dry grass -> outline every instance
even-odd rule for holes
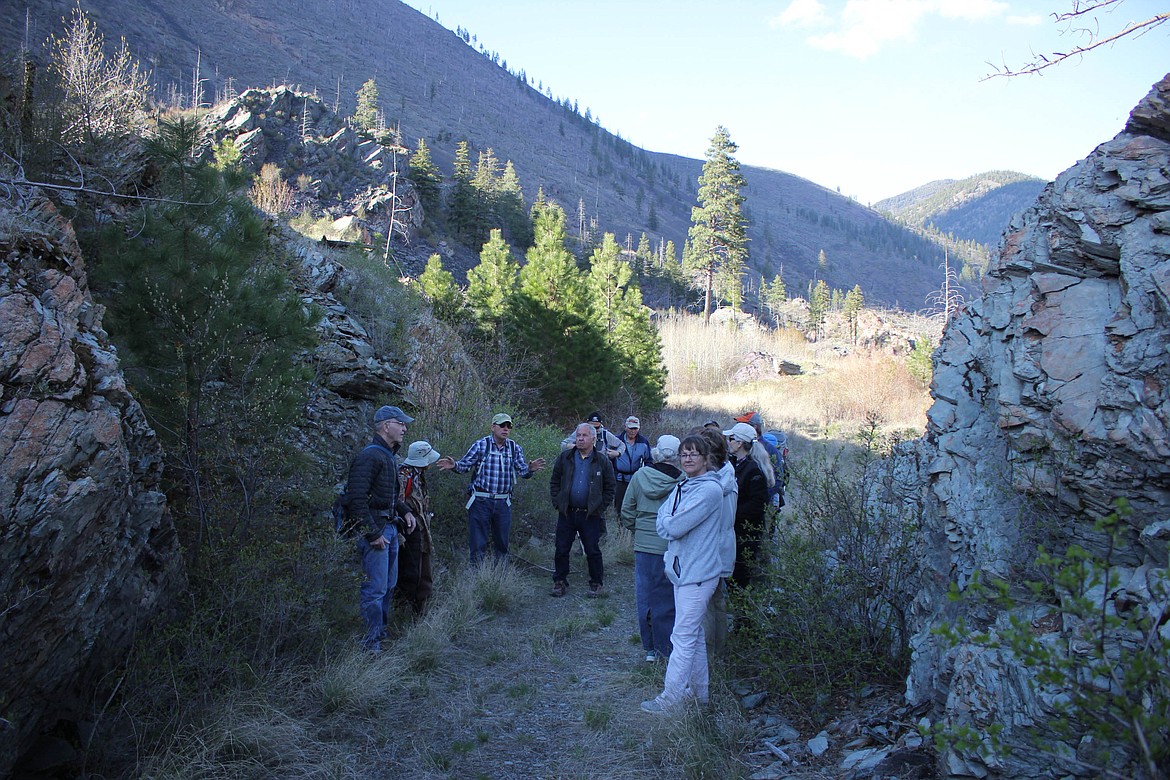
[[[800,332],[789,328],[771,331],[732,322],[704,324],[698,316],[673,313],[658,320],[669,377],[670,399],[658,422],[661,431],[684,432],[712,418],[727,426],[744,410],[759,410],[767,428],[788,432],[791,447],[798,448],[801,438],[839,438],[858,430],[871,415],[877,415],[886,430],[923,432],[930,400],[928,392],[909,372],[904,358],[876,352],[808,343]],[[733,376],[755,351],[801,365],[803,373],[797,376],[775,376],[737,383]]]

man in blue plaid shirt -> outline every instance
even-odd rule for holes
[[[500,412],[492,418],[491,435],[475,441],[463,458],[457,461],[450,457],[443,457],[435,463],[442,471],[453,470],[461,474],[477,469],[471,485],[468,508],[470,558],[472,564],[478,564],[485,556],[490,535],[497,560],[507,560],[511,518],[511,495],[517,474],[525,480],[545,467],[544,457],[527,461],[519,444],[509,438],[513,424],[510,416]]]

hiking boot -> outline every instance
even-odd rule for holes
[[[658,657],[655,651],[651,650],[645,654],[645,661],[648,663],[655,663]]]
[[[600,583],[590,583],[588,592],[586,596],[591,598],[595,598],[604,595],[604,586]]]
[[[555,581],[551,592],[551,596],[556,597],[563,597],[566,593],[568,587],[567,583],[560,581]]]

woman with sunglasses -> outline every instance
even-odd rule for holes
[[[665,570],[674,587],[675,621],[671,637],[672,649],[665,676],[663,692],[656,698],[642,702],[641,707],[646,712],[664,714],[678,707],[690,697],[706,704],[709,691],[708,661],[703,630],[703,620],[709,600],[719,582],[722,565],[720,550],[726,543],[726,536],[734,533],[731,526],[722,522],[723,491],[719,475],[708,468],[710,445],[703,437],[692,435],[682,441],[679,451],[681,467],[687,477],[659,507],[656,524],[657,532],[668,542],[664,558]]]

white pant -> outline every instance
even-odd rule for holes
[[[665,673],[664,690],[657,699],[665,706],[674,706],[682,702],[685,697],[692,696],[705,703],[709,694],[709,671],[703,626],[703,621],[709,601],[719,582],[718,576],[702,582],[674,586],[675,608],[675,620],[671,640],[673,647]]]

